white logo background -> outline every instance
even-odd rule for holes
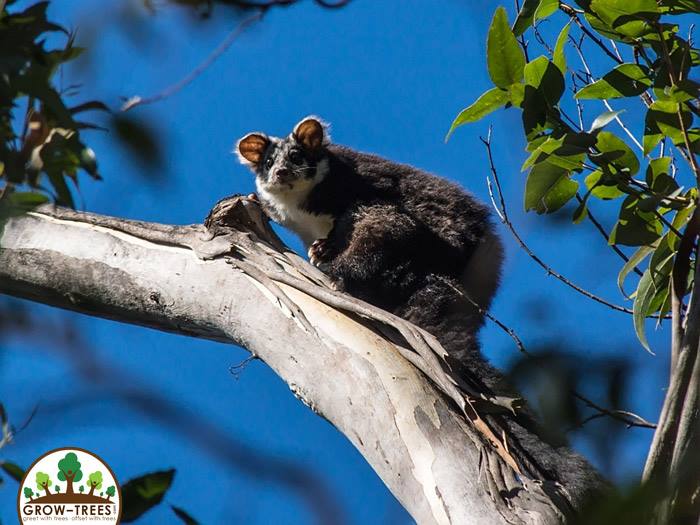
[[[120,514],[121,503],[119,487],[109,468],[101,461],[90,453],[79,449],[66,448],[53,451],[41,459],[27,472],[19,490],[19,510],[21,522],[46,522],[79,523],[87,525],[96,524],[105,525],[111,523],[116,524]],[[43,503],[30,501],[24,494],[24,488],[29,487],[34,493],[33,500],[47,495],[43,489],[38,489],[36,481],[36,472],[42,472],[48,474],[52,482],[49,488],[52,495],[56,494],[56,486],[60,486],[60,494],[66,494],[67,486],[67,481],[60,481],[58,477],[58,462],[71,452],[76,454],[83,475],[80,481],[73,481],[73,494],[80,494],[79,487],[84,486],[83,494],[87,495],[91,489],[88,480],[91,473],[100,471],[102,475],[102,484],[100,488],[95,488],[92,495],[99,496],[103,492],[103,498],[107,498],[107,489],[111,486],[115,486],[115,493],[102,503],[71,503],[51,502]],[[77,510],[73,508],[77,505],[95,506],[93,512],[97,512],[96,506],[112,505],[110,516],[88,515],[83,515],[83,509]],[[47,507],[62,506],[66,508],[62,515],[57,515],[54,510]],[[37,515],[37,505],[42,508]],[[27,509],[28,504],[32,509]]]

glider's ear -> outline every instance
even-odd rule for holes
[[[325,145],[329,144],[329,137],[327,131],[327,125],[317,117],[309,116],[298,123],[294,128],[293,135],[297,141],[303,148],[312,153],[316,153]]]
[[[241,163],[250,167],[256,167],[261,163],[264,153],[270,142],[269,138],[264,134],[255,132],[257,133],[249,133],[238,141],[235,151]]]

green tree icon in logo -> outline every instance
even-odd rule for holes
[[[48,474],[43,472],[36,472],[36,485],[39,490],[44,490],[47,496],[52,494],[49,487],[53,484]]]
[[[88,495],[93,495],[94,490],[97,489],[99,490],[101,488],[103,479],[102,480],[102,475],[101,471],[95,471],[89,475],[88,479],[88,483],[87,483],[90,488]]]
[[[114,497],[115,495],[116,490],[114,485],[110,486],[106,489],[107,498],[106,498],[109,502],[110,498],[110,497]]]
[[[59,470],[57,476],[60,481],[67,481],[66,494],[73,494],[73,482],[81,481],[83,474],[80,469],[81,465],[75,453],[71,452],[65,455],[58,463]]]
[[[31,501],[32,501],[34,494],[33,490],[29,487],[25,487],[24,490],[24,496],[27,498]]]
[[[84,492],[85,488],[83,485],[80,485],[79,488],[79,492],[82,494]]]
[[[61,489],[59,485],[55,485],[54,489],[56,493],[60,493]]]

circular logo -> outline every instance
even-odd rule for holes
[[[108,525],[119,523],[121,515],[121,491],[113,472],[103,460],[94,454],[84,449],[69,447],[49,451],[37,459],[26,472],[21,482],[17,500],[20,522],[54,522]]]

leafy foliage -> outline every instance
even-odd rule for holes
[[[73,207],[74,203],[71,186],[78,186],[78,174],[81,170],[94,179],[100,179],[94,152],[82,141],[81,130],[96,127],[77,118],[83,112],[93,110],[107,111],[107,107],[99,101],[92,101],[69,107],[64,99],[65,93],[54,85],[54,78],[62,65],[78,57],[84,50],[74,45],[74,37],[63,28],[47,19],[48,2],[39,2],[19,12],[9,12],[14,1],[8,1],[0,14],[0,220],[24,208],[31,208],[46,201],[50,195],[60,204]],[[65,46],[48,50],[46,43],[54,32],[64,36]]]
[[[122,486],[123,509],[122,518],[122,522],[130,522],[134,521],[146,512],[161,502],[165,494],[171,486],[175,473],[174,469],[171,470],[154,472],[132,479]]]
[[[573,223],[584,221],[590,201],[597,199],[619,206],[618,219],[610,234],[608,243],[637,248],[629,262],[622,268],[618,282],[620,288],[635,267],[649,261],[633,295],[634,325],[642,345],[648,349],[644,319],[654,314],[666,314],[670,307],[671,277],[682,231],[692,216],[697,204],[700,175],[696,156],[700,151],[700,130],[694,122],[699,115],[700,83],[692,79],[700,62],[700,52],[683,36],[676,15],[700,12],[700,3],[692,0],[576,0],[577,8],[546,0],[525,0],[511,29],[504,8],[496,9],[488,35],[487,52],[488,73],[495,86],[457,116],[447,136],[464,123],[475,122],[500,107],[520,109],[529,155],[522,167],[527,174],[524,198],[525,209],[540,214],[556,212],[577,196],[579,203],[573,214]],[[636,99],[645,115],[643,136],[636,137],[626,128],[622,129],[635,142],[629,146],[624,136],[605,129],[613,121],[621,122],[622,111],[609,110],[595,117],[587,131],[582,117],[586,103],[617,99]],[[603,54],[613,60],[613,66],[598,79],[591,74],[581,44],[587,38]],[[537,28],[537,21],[554,15],[559,10],[567,19],[553,48],[545,44]],[[517,42],[531,27],[547,54],[529,60],[526,44]],[[582,69],[567,64],[566,49],[576,49]],[[675,161],[677,154],[688,163],[690,176],[686,182]],[[578,123],[566,113],[573,107],[581,117]],[[686,254],[691,270],[695,262],[690,254]],[[564,97],[568,87],[573,97]]]

